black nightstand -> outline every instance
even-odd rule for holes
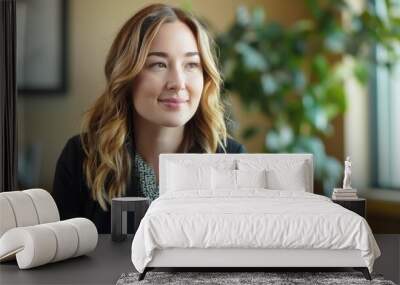
[[[356,213],[365,218],[366,218],[366,199],[364,198],[357,198],[359,199],[349,200],[342,200],[332,199],[333,202],[338,204],[345,208],[350,210]]]
[[[124,241],[127,237],[127,212],[134,212],[134,232],[136,232],[141,220],[144,216],[150,204],[150,199],[143,197],[118,197],[112,199],[111,210],[111,236],[113,241]]]

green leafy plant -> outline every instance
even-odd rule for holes
[[[384,1],[387,13],[383,16],[378,14],[370,1],[361,13],[354,12],[345,0],[310,0],[305,2],[312,17],[298,21],[288,29],[277,23],[266,20],[263,9],[256,9],[251,12],[244,7],[238,8],[235,20],[227,31],[218,35],[216,41],[220,49],[220,56],[225,85],[225,93],[234,92],[249,112],[256,110],[262,113],[269,124],[268,128],[252,125],[245,128],[241,136],[247,140],[259,132],[265,134],[265,152],[305,152],[314,154],[315,178],[321,182],[326,196],[337,185],[342,175],[342,166],[337,159],[327,154],[322,139],[334,134],[333,120],[346,110],[346,97],[343,79],[350,74],[343,67],[344,57],[352,57],[354,63],[349,71],[365,85],[369,77],[370,66],[376,63],[372,55],[374,46],[378,44],[387,51],[387,61],[380,63],[388,66],[398,58],[394,46],[399,39],[400,31],[400,20],[393,14],[394,4],[390,1]]]

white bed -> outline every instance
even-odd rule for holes
[[[151,204],[137,231],[132,244],[132,261],[135,267],[141,274],[140,279],[144,278],[146,271],[156,267],[353,267],[362,270],[366,278],[370,278],[374,261],[381,254],[366,220],[322,196],[313,194],[313,163],[311,154],[162,154],[160,158],[160,197]],[[234,178],[234,186],[229,177]]]

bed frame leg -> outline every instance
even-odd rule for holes
[[[357,267],[353,269],[356,269],[354,270],[360,271],[362,272],[365,278],[365,279],[370,280],[372,280],[371,276],[367,267]]]
[[[139,274],[138,281],[140,281],[144,279],[147,272],[148,271],[149,271],[147,267],[146,267],[143,272]]]

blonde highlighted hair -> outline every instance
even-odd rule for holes
[[[200,23],[190,14],[178,8],[162,4],[154,4],[141,9],[126,22],[118,33],[111,47],[107,57],[105,66],[106,84],[105,90],[90,109],[84,115],[81,134],[81,140],[85,156],[83,167],[85,178],[93,199],[98,201],[103,210],[107,210],[107,205],[113,197],[119,197],[125,194],[132,168],[130,156],[128,152],[127,144],[133,137],[132,122],[133,118],[132,113],[133,103],[131,97],[131,89],[133,80],[143,68],[151,44],[162,24],[177,21],[185,23],[191,30],[196,38],[203,67],[204,85],[199,107],[195,114],[185,126],[184,138],[182,144],[183,151],[187,151],[196,144],[205,152],[210,153],[216,152],[218,146],[225,150],[227,134],[224,118],[224,109],[220,96],[221,77],[217,67],[214,49],[214,42]]]

